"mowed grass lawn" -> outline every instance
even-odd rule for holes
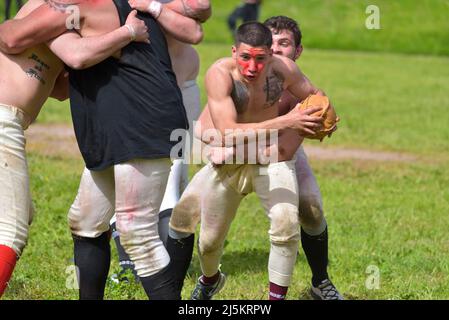
[[[443,55],[449,43],[440,40],[448,36],[447,19],[441,19],[449,2],[443,0],[423,1],[421,6],[410,0],[376,1],[381,8],[388,8],[383,31],[365,35],[358,22],[366,17],[364,11],[367,1],[309,1],[286,0],[282,1],[265,1],[262,13],[264,18],[272,14],[289,13],[302,20],[306,49],[298,64],[305,73],[331,97],[342,120],[337,133],[321,145],[407,153],[418,156],[417,162],[329,161],[310,160],[322,190],[330,238],[330,274],[334,282],[348,299],[447,299],[449,295],[449,268],[447,227],[449,223],[449,123],[447,90],[449,86],[449,58]],[[67,212],[76,194],[83,163],[78,159],[47,157],[34,153],[29,156],[31,182],[36,214],[30,233],[29,243],[19,263],[4,299],[77,299],[77,291],[69,288],[73,285],[72,260],[72,242],[66,219]],[[267,267],[269,249],[268,222],[256,197],[252,195],[244,200],[228,237],[222,268],[229,276],[226,287],[216,299],[267,299]],[[200,82],[203,94],[203,77],[206,70],[217,58],[230,55],[230,40],[223,23],[227,13],[238,1],[217,1],[214,17],[206,26],[206,41],[198,47],[202,63]],[[288,299],[306,299],[311,275],[301,248]],[[71,122],[67,104],[49,100],[37,122],[43,124]],[[138,284],[118,285],[108,281],[106,299],[146,299],[145,294]],[[196,253],[182,295],[187,299],[200,272]],[[343,51],[344,49],[366,50],[429,53],[424,55]],[[379,270],[379,289],[372,289],[367,284],[373,275],[373,270]],[[111,274],[120,270],[115,258],[111,266]],[[320,31],[320,27],[333,29],[334,33]],[[310,46],[321,48],[334,48],[339,50],[310,49]],[[191,174],[200,168],[192,166]]]

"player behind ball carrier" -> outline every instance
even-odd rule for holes
[[[24,131],[36,118],[49,95],[64,101],[68,96],[68,85],[63,63],[60,59],[73,68],[90,67],[111,55],[117,50],[131,42],[132,29],[137,41],[148,42],[147,28],[143,21],[136,18],[136,11],[128,17],[126,23],[127,27],[123,26],[103,36],[87,38],[82,38],[74,32],[69,32],[49,42],[48,46],[43,44],[32,47],[17,55],[9,55],[0,53],[0,154],[0,182],[1,186],[0,195],[0,296],[2,295],[11,276],[17,260],[21,255],[27,241],[29,228],[33,214],[29,184],[28,169],[25,150],[25,142]],[[17,15],[15,19],[20,19],[26,16],[37,7],[43,4],[43,0],[29,0]]]
[[[271,249],[269,261],[270,299],[284,299],[290,283],[295,261],[299,239],[298,188],[295,170],[295,158],[266,165],[234,164],[226,164],[216,167],[210,163],[197,173],[174,210],[170,225],[174,232],[189,234],[193,233],[201,214],[201,224],[199,244],[199,255],[203,275],[199,280],[192,295],[192,299],[209,299],[224,285],[225,275],[218,270],[224,241],[240,202],[245,196],[253,191],[257,193],[263,204],[271,223],[270,233]],[[321,127],[322,118],[308,115],[318,110],[314,107],[306,112],[293,110],[284,116],[279,117],[279,100],[286,89],[301,101],[311,94],[319,92],[301,72],[293,61],[285,57],[272,55],[272,32],[265,26],[256,22],[242,24],[238,30],[232,59],[221,59],[210,68],[206,77],[206,88],[208,96],[208,107],[214,124],[226,141],[238,134],[235,129],[251,130],[272,129],[283,130],[293,138],[290,147],[296,151],[303,139],[297,130],[306,127],[312,133]]]
[[[330,280],[327,272],[328,258],[328,241],[327,224],[323,214],[322,199],[316,179],[308,162],[302,145],[296,150],[290,147],[297,138],[284,135],[280,138],[279,143],[284,152],[283,156],[287,159],[293,158],[295,152],[296,161],[295,165],[299,191],[299,216],[301,227],[301,240],[303,249],[312,272],[312,286],[310,292],[315,299],[326,300],[343,299]],[[293,20],[284,16],[277,16],[269,19],[263,23],[271,30],[273,37],[273,53],[287,57],[295,61],[299,58],[303,50],[302,43],[302,34],[297,23]],[[280,98],[279,109],[281,115],[286,114],[296,106],[300,101],[286,90]],[[200,118],[200,127],[202,131],[197,136],[214,126],[208,109],[205,109]],[[299,130],[304,135],[310,134],[308,128]]]

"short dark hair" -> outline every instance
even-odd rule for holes
[[[255,47],[260,47],[265,46],[271,49],[272,43],[272,35],[270,30],[264,24],[254,21],[244,23],[237,29],[235,41],[236,47],[242,43]]]
[[[294,20],[288,17],[284,16],[277,16],[267,19],[264,23],[264,25],[270,29],[274,30],[276,34],[277,33],[283,30],[287,30],[292,32],[294,37],[296,47],[300,47],[302,40],[302,34],[299,26],[297,22]]]

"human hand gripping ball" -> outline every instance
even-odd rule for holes
[[[340,120],[336,113],[335,109],[331,106],[328,97],[319,95],[310,95],[303,101],[296,106],[299,110],[304,110],[317,107],[321,107],[322,109],[310,115],[324,118],[323,119],[323,125],[319,129],[315,131],[315,134],[311,134],[305,135],[305,138],[314,139],[322,141],[326,136],[331,136],[333,132],[337,131],[337,123]]]

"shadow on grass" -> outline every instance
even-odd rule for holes
[[[248,271],[256,273],[266,271],[268,267],[269,247],[265,250],[259,249],[250,249],[243,251],[231,251],[225,252],[221,260],[222,267],[222,271],[229,275],[239,275],[243,273],[247,273]],[[201,270],[198,257],[196,254],[192,260],[188,275],[193,278],[197,277],[201,274]],[[297,263],[303,263],[305,259],[303,254],[300,254],[297,259]]]

